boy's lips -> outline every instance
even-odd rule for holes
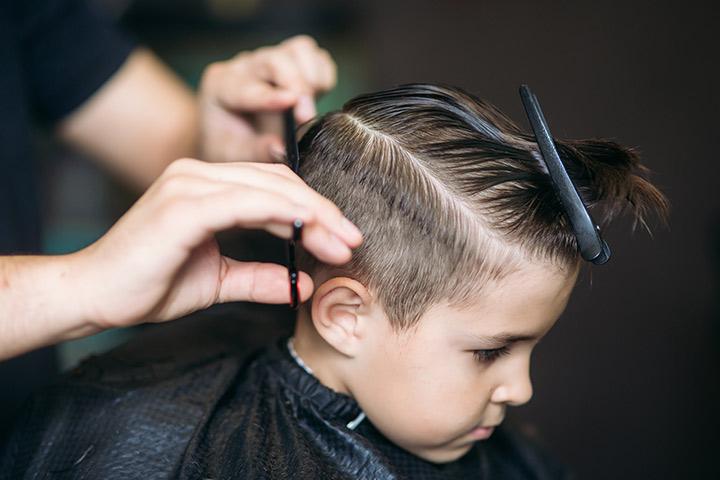
[[[485,425],[479,424],[470,431],[468,435],[475,440],[483,440],[488,438],[493,434],[494,430],[501,422],[501,421],[494,423],[489,423]]]
[[[479,426],[474,428],[474,429],[470,431],[469,436],[476,440],[483,440],[489,438],[492,434],[494,430],[495,426]]]

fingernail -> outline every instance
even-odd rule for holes
[[[297,103],[295,108],[296,114],[300,122],[304,122],[310,120],[317,114],[314,100],[312,96],[305,95],[300,97]]]

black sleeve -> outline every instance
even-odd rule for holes
[[[23,72],[33,106],[41,120],[52,123],[63,118],[83,103],[105,83],[122,65],[133,48],[133,43],[115,27],[110,19],[95,10],[83,0],[16,0],[14,18],[20,43]]]

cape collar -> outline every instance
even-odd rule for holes
[[[275,345],[268,349],[269,360],[268,365],[272,372],[288,389],[297,394],[299,398],[309,403],[319,414],[323,418],[330,421],[336,420],[345,423],[348,429],[353,430],[364,420],[365,416],[357,402],[351,397],[345,394],[337,392],[323,385],[313,374],[311,370],[294,351],[292,347],[292,338],[282,340]]]

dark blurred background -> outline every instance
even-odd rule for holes
[[[333,54],[339,66],[339,87],[320,102],[321,112],[336,108],[354,94],[407,82],[428,81],[458,85],[488,100],[525,126],[517,86],[526,82],[538,93],[554,135],[561,138],[608,137],[638,148],[672,205],[669,229],[656,225],[653,237],[621,220],[605,232],[615,256],[608,265],[585,272],[565,315],[536,352],[533,374],[536,394],[531,404],[512,413],[511,421],[535,436],[584,479],[685,478],[720,478],[720,468],[713,454],[720,448],[718,401],[720,326],[720,163],[717,158],[719,126],[717,12],[712,3],[523,1],[433,1],[367,0],[363,2],[335,2],[327,0],[98,0],[133,37],[153,49],[193,86],[206,63],[229,58],[238,51],[277,42],[296,33],[309,33]],[[39,131],[45,174],[46,252],[71,252],[95,240],[136,198],[75,153],[59,149]],[[67,369],[88,353],[106,350],[131,336],[133,332],[120,330],[58,347],[59,369]]]

